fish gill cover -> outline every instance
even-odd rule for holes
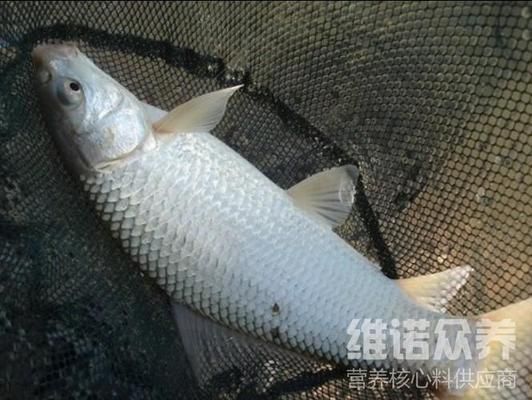
[[[380,267],[389,278],[413,277],[449,269],[457,265],[471,265],[475,271],[448,308],[453,314],[478,315],[532,296],[531,251],[532,193],[531,150],[531,4],[527,2],[386,2],[248,3],[2,2],[0,10],[0,398],[154,398],[270,398],[432,398],[422,385],[398,386],[366,380],[363,386],[353,387],[352,372],[313,362],[253,342],[236,343],[237,355],[216,355],[201,364],[211,378],[206,387],[196,385],[165,295],[131,263],[92,212],[76,182],[67,174],[44,126],[32,85],[30,52],[36,44],[57,40],[73,41],[100,66],[141,99],[167,110],[194,96],[236,84],[245,83],[244,91],[236,97],[214,133],[284,189],[323,169],[346,164],[357,164],[361,174],[352,215],[337,232]],[[515,388],[515,398],[528,396],[531,389],[530,380]]]

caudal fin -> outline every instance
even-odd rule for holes
[[[447,390],[439,394],[439,398],[447,400],[455,399],[460,400],[532,400],[532,298],[525,300],[479,316],[476,320],[476,341],[483,344],[478,347],[476,372],[474,371],[473,382],[466,382],[467,388],[460,393],[452,390]]]

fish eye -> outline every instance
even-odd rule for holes
[[[74,80],[70,79],[64,79],[58,83],[57,92],[58,97],[60,102],[65,106],[69,107],[73,107],[77,106],[82,103],[83,98],[83,94],[82,87],[80,83]]]
[[[69,86],[71,90],[76,92],[80,90],[81,89],[79,84],[76,82],[71,82],[69,85]]]

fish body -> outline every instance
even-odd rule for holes
[[[446,314],[444,305],[457,292],[471,271],[467,266],[428,276],[402,280],[387,279],[376,266],[337,235],[331,228],[347,216],[353,201],[352,191],[357,175],[355,167],[346,167],[318,174],[287,190],[280,188],[240,155],[209,132],[221,120],[227,102],[234,91],[227,89],[194,99],[167,113],[144,104],[108,76],[76,49],[57,45],[36,48],[33,55],[40,95],[44,100],[49,126],[72,172],[80,178],[98,213],[135,262],[161,286],[175,303],[183,305],[215,322],[255,338],[324,360],[345,365],[356,365],[361,362],[387,368],[399,368],[412,371],[440,369],[479,368],[478,361],[446,355],[435,357],[434,332],[442,321],[461,318]],[[351,357],[353,320],[380,321],[405,336],[405,325],[396,325],[397,321],[426,320],[428,336],[418,339],[428,346],[428,358],[408,359],[395,353],[393,336],[385,336],[383,358]],[[532,309],[530,299],[503,312],[522,316]],[[477,318],[468,318],[474,331]],[[449,327],[445,333],[456,333],[455,327]]]
[[[348,327],[352,319],[379,318],[389,322],[393,319],[420,318],[437,321],[439,314],[417,304],[393,282],[325,225],[318,223],[296,205],[291,197],[225,144],[208,133],[185,133],[157,151],[149,152],[137,159],[108,173],[97,173],[83,178],[85,188],[103,219],[109,221],[111,229],[140,267],[158,282],[175,301],[182,303],[226,325],[254,336],[302,351],[310,352],[333,361],[347,363]]]

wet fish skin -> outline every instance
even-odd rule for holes
[[[84,177],[84,185],[102,218],[109,222],[114,235],[142,269],[158,282],[176,302],[187,304],[195,310],[228,326],[260,338],[337,362],[347,364],[348,326],[353,318],[382,318],[385,322],[397,318],[420,318],[436,321],[442,316],[413,302],[403,291],[330,229],[317,223],[297,207],[286,193],[230,148],[208,133],[180,134],[169,146],[146,154],[129,164],[106,173]]]

